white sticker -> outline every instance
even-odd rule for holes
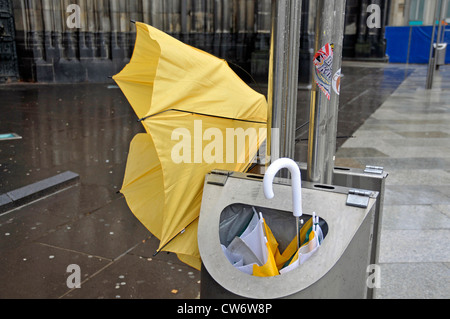
[[[339,69],[333,77],[332,84],[333,90],[334,90],[336,94],[340,95],[341,77],[341,69]]]

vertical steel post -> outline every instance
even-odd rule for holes
[[[307,179],[312,182],[328,184],[332,184],[336,146],[337,124],[339,100],[339,96],[331,87],[330,92],[330,101],[320,89],[314,80],[312,86],[310,104],[310,126],[309,131]],[[343,40],[345,17],[345,12],[346,0],[327,1],[325,0],[317,0],[316,26],[315,39],[315,53],[328,43],[334,45],[333,66],[332,77],[336,75],[337,71],[341,68]],[[315,77],[315,66],[313,65],[313,74]]]
[[[272,115],[271,126],[271,140],[267,148],[270,163],[278,159],[284,157],[293,159],[295,155],[295,137],[297,106],[298,86],[298,70],[300,50],[300,39],[302,0],[272,0],[272,25],[268,99]]]
[[[443,2],[441,12],[441,23],[446,19],[446,15],[448,11],[449,7],[449,0],[443,0]],[[444,42],[446,30],[444,22],[443,24],[443,31],[441,37],[441,38],[437,41],[441,43]]]
[[[436,20],[440,18],[441,14],[440,13],[441,8],[442,10],[441,0],[436,0],[435,3],[435,12],[433,22],[433,29],[431,39],[429,58],[428,71],[427,77],[426,88],[428,90],[432,89],[434,77],[434,73],[436,66],[435,61],[436,63],[436,54],[432,54],[438,50],[434,50],[434,42],[436,31]],[[439,26],[441,24],[440,20],[439,22]]]
[[[336,92],[332,87],[328,116],[328,126],[325,150],[325,157],[326,161],[325,165],[324,178],[323,182],[327,184],[332,184],[334,168],[335,166],[335,157],[337,145],[338,115],[339,111],[340,91]],[[342,62],[342,57],[345,23],[346,0],[339,0],[334,1],[335,5],[333,38],[334,48],[333,63],[332,74],[334,78],[341,74]],[[340,81],[337,88],[340,90]]]
[[[433,64],[433,76],[434,78],[434,73],[436,69],[437,63],[437,57],[439,44],[441,43],[441,39],[443,32],[443,23],[442,23],[445,18],[446,14],[445,7],[446,9],[446,0],[441,0],[440,12],[439,17],[439,25],[436,43],[436,47],[434,51],[435,53]],[[445,31],[445,26],[444,29]]]

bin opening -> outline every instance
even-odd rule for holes
[[[328,233],[328,223],[318,216],[313,222],[313,215],[304,215],[300,218],[303,222],[300,231],[300,251],[297,247],[295,218],[291,212],[241,204],[233,204],[224,209],[220,217],[219,235],[222,248],[228,260],[238,269],[248,274],[262,277],[277,276],[296,268],[308,259],[320,246]],[[316,231],[312,232],[314,226]]]

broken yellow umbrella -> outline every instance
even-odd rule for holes
[[[148,134],[138,134],[131,143],[122,191],[132,212],[154,236],[160,240],[159,251],[175,252],[180,260],[199,270],[201,263],[197,241],[197,228],[205,176],[213,170],[245,171],[250,165],[267,136],[268,105],[264,96],[251,89],[234,73],[225,61],[187,45],[146,24],[136,22],[137,36],[134,52],[130,62],[121,72],[113,77],[135,111]],[[242,133],[246,142],[234,143]]]

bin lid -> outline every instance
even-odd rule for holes
[[[434,43],[434,48],[438,47],[438,50],[441,50],[446,49],[447,45],[447,43],[438,43],[440,44]]]

